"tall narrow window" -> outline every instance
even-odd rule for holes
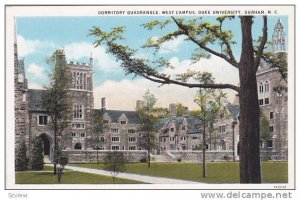
[[[265,92],[269,92],[269,82],[267,80],[265,83]]]
[[[262,93],[263,93],[264,89],[263,91],[263,83],[261,81],[259,87],[259,92]]]
[[[74,105],[73,112],[73,118],[76,119],[83,119],[83,106],[81,105]]]
[[[86,78],[87,80],[86,73],[83,73],[83,89],[86,90],[87,88],[87,83]]]

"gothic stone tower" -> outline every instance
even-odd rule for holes
[[[271,67],[267,62],[262,61],[257,73],[257,80],[259,104],[261,109],[268,118],[270,124],[269,128],[270,138],[264,139],[261,142],[261,147],[263,151],[270,151],[277,152],[272,159],[283,160],[287,160],[288,138],[288,96],[287,92],[278,93],[273,90],[280,85],[287,85],[286,81],[282,77],[280,73],[278,68]],[[273,49],[275,56],[279,53],[284,53],[286,49],[285,48],[285,38],[284,27],[279,19],[275,26],[273,36]]]
[[[25,76],[24,64],[24,60],[19,60],[18,55],[17,39],[16,32],[16,24],[15,22],[14,43],[14,92],[15,100],[14,98],[15,112],[15,147],[18,148],[19,143],[23,140],[25,140],[26,144],[29,145],[28,128],[28,103],[27,99],[28,85],[27,80]]]
[[[89,64],[76,62],[66,62],[70,70],[70,74],[68,84],[68,86],[72,101],[73,111],[70,125],[67,131],[65,141],[65,149],[86,149],[87,138],[91,138],[89,134],[92,118],[92,110],[94,107],[93,103],[94,99],[93,94],[93,60],[94,59],[90,58]]]

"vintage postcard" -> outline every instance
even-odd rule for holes
[[[5,179],[6,189],[200,189],[270,189],[281,190],[295,188],[295,74],[295,7],[290,5],[240,6],[219,5],[215,6],[154,6],[39,6],[5,5],[6,73],[6,156]]]

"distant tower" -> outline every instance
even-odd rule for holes
[[[169,111],[172,116],[176,117],[177,115],[177,107],[175,103],[171,103],[173,104],[169,104]]]
[[[285,52],[286,50],[286,43],[285,36],[284,27],[279,18],[274,28],[274,32],[272,37],[273,41],[273,49],[274,53],[279,52]]]

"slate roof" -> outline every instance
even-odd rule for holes
[[[240,108],[240,106],[235,104],[230,104],[230,102],[227,106],[227,108],[231,116],[234,120],[237,120],[239,114]]]
[[[174,117],[164,118],[160,119],[159,123],[158,125],[160,129],[162,128],[169,123],[173,121],[175,121],[175,126],[177,130],[182,123],[183,123],[184,119],[186,119],[188,131],[187,134],[189,134],[198,133],[202,131],[198,128],[197,127],[198,124],[201,124],[201,121],[199,119],[191,117],[192,116],[182,116],[178,117]],[[164,133],[160,134],[163,135],[164,135]]]
[[[45,110],[42,105],[42,97],[45,93],[46,92],[48,91],[44,90],[39,90],[33,89],[29,89],[28,92],[28,106],[30,111],[45,111]]]
[[[119,117],[123,114],[125,114],[128,120],[128,124],[141,124],[141,121],[139,116],[137,112],[135,111],[131,111],[115,110],[105,110],[104,113],[105,113],[111,118],[111,122],[114,123],[118,123],[118,121]],[[97,112],[102,112],[102,110],[100,109],[93,109]]]

